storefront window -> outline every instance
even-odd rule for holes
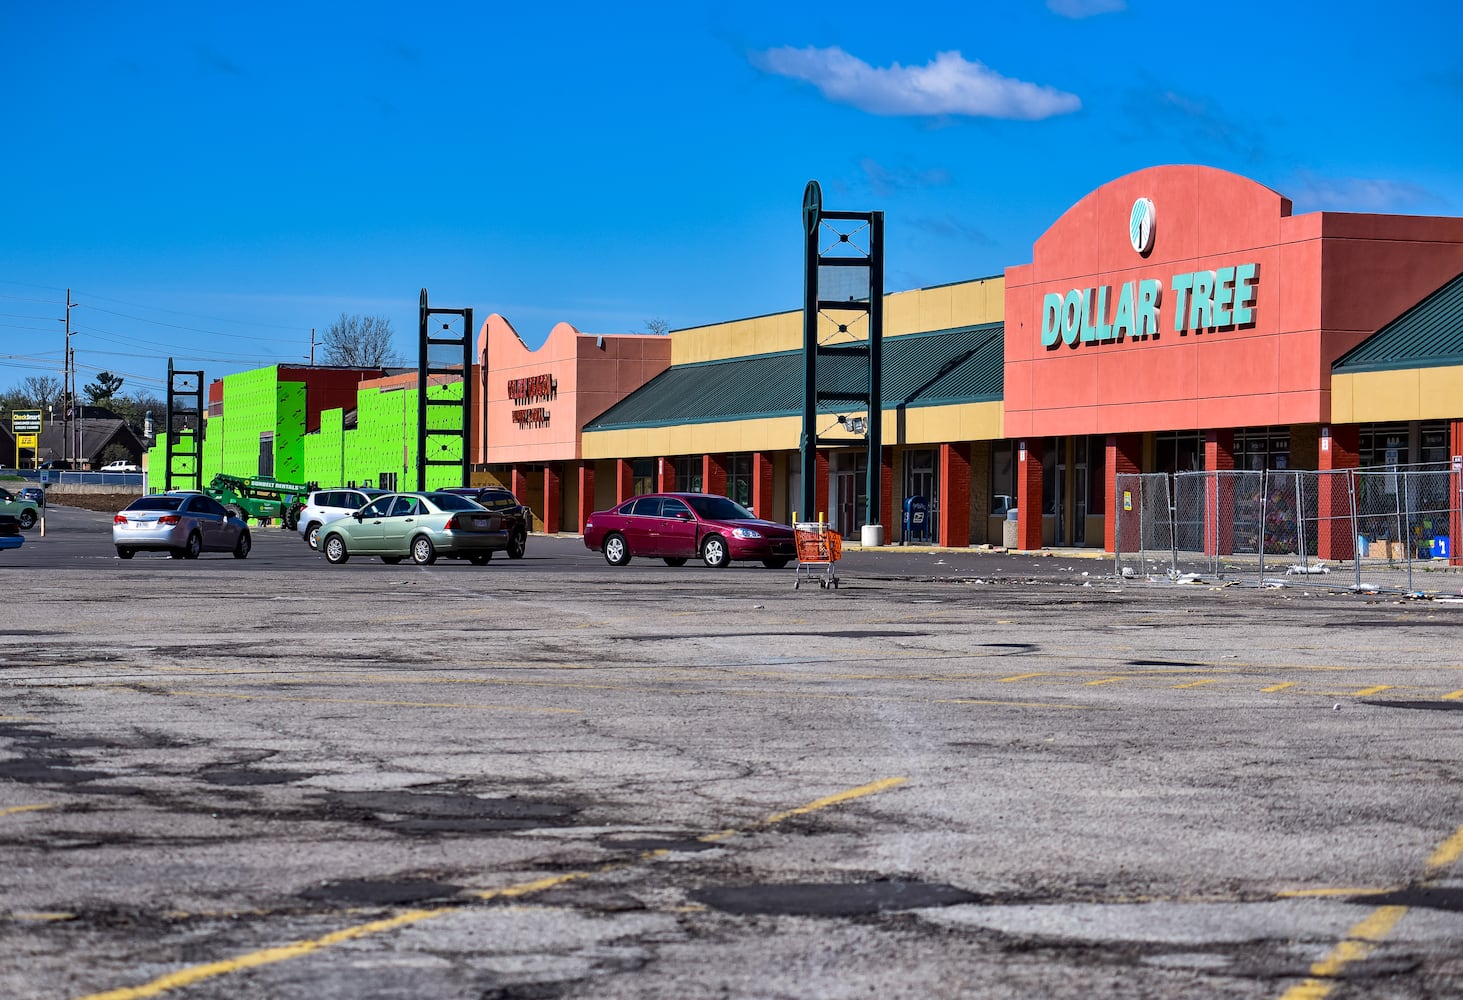
[[[1247,471],[1280,470],[1290,468],[1290,436],[1288,428],[1280,427],[1248,428],[1235,431],[1235,465],[1238,470]]]
[[[1426,464],[1448,465],[1451,460],[1451,454],[1448,423],[1444,421],[1430,421],[1420,424],[1420,438],[1419,461]]]
[[[728,463],[727,494],[729,498],[742,505],[750,507],[752,503],[752,456],[748,454],[729,455]]]
[[[990,450],[990,485],[991,493],[989,510],[992,516],[1004,517],[1008,509],[1016,505],[1016,481],[1014,463],[1014,446],[1009,440],[992,443]]]
[[[1409,428],[1407,423],[1389,423],[1385,424],[1363,424],[1360,430],[1359,463],[1362,468],[1372,468],[1405,465],[1411,461],[1409,446]]]
[[[684,492],[702,492],[702,482],[703,462],[701,457],[681,456],[673,459],[673,464],[675,479],[674,490]]]
[[[632,465],[632,495],[639,495],[656,492],[655,471],[655,460],[650,458],[634,459]]]
[[[1184,432],[1182,433],[1167,433],[1155,435],[1155,455],[1156,471],[1167,473],[1171,475],[1182,472],[1204,471],[1205,452],[1203,435],[1198,432]]]

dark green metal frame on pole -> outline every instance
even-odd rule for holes
[[[183,489],[201,490],[203,436],[204,430],[204,371],[182,371],[174,369],[173,358],[168,359],[166,414],[164,433],[164,490]],[[183,432],[190,431],[188,445],[183,445]]]
[[[427,471],[429,466],[453,466],[460,469],[460,486],[470,486],[472,426],[473,309],[434,309],[429,306],[427,289],[423,288],[420,295],[416,486],[417,491],[427,490]],[[460,377],[463,385],[461,401],[429,399],[428,389],[433,375]],[[450,408],[458,410],[457,426],[440,426],[429,419],[429,414],[443,411]],[[440,323],[440,329],[433,330],[433,322],[439,317],[459,317],[463,321],[460,335],[449,321]],[[452,348],[460,348],[460,359],[442,364],[443,348],[450,352]],[[444,459],[428,456],[457,450],[456,457]]]
[[[816,423],[824,404],[855,404],[866,408],[867,475],[866,482],[866,516],[870,524],[878,524],[882,503],[882,345],[884,318],[884,220],[882,212],[839,212],[823,210],[821,189],[817,181],[807,183],[803,200],[805,254],[803,426],[800,444],[802,498],[799,517],[807,522],[817,518],[816,452],[819,446],[847,446],[857,439],[819,436]],[[867,269],[867,299],[830,300],[820,295],[820,274],[823,267]],[[836,358],[864,359],[867,377],[860,389],[827,387],[818,380],[818,360]],[[868,336],[865,341],[822,344],[819,335],[820,316],[836,324],[839,334],[847,334],[850,324],[839,313],[867,314]],[[853,256],[824,255],[819,239],[825,224],[841,222],[863,223],[867,228],[867,247],[860,253],[849,234],[830,227],[837,240],[831,245]]]

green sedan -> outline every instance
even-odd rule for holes
[[[444,492],[388,494],[377,498],[356,512],[329,523],[319,534],[318,546],[330,564],[344,564],[352,555],[379,556],[385,563],[396,564],[409,557],[419,565],[431,565],[438,557],[467,559],[476,566],[488,563],[494,552],[507,550],[512,542],[511,528],[500,514],[487,509],[465,496]]]
[[[10,515],[16,518],[23,529],[28,529],[35,525],[39,519],[39,509],[36,501],[19,498],[4,488],[0,488],[0,514]]]

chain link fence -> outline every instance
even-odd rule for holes
[[[1463,591],[1463,562],[1454,548],[1463,527],[1463,473],[1442,465],[1362,470],[1308,471],[1288,470],[1195,472],[1175,474],[1123,474],[1116,477],[1115,572],[1124,579],[1189,581],[1219,579],[1274,587],[1303,585],[1315,589],[1397,592],[1433,596]]]

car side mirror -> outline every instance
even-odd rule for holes
[[[351,515],[354,519],[359,522],[363,520],[363,513],[359,511],[355,511]]]

